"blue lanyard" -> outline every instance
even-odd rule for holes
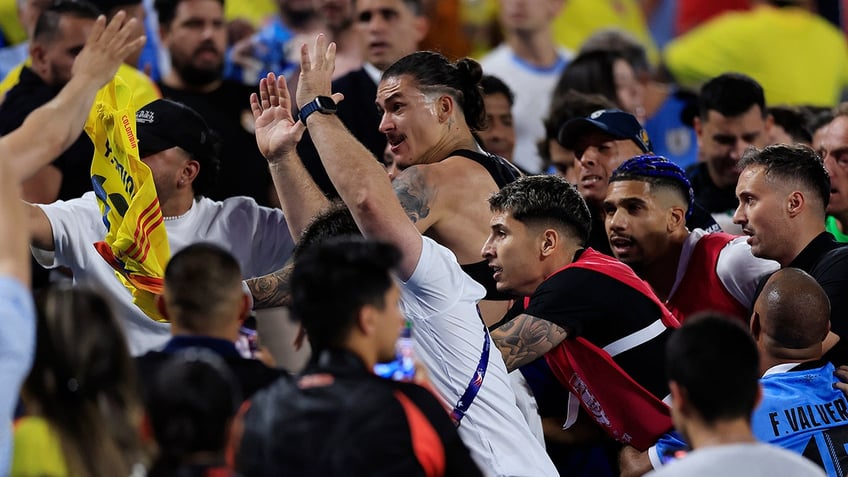
[[[482,385],[487,368],[489,358],[490,340],[488,330],[484,323],[484,337],[483,350],[475,372],[470,381],[464,393],[459,399],[450,414],[451,418],[458,428],[462,419],[473,402]]]

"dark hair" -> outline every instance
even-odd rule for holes
[[[422,0],[401,0],[410,10],[415,16],[420,16],[424,14],[424,6]],[[352,4],[355,6],[357,0],[353,0]]]
[[[395,246],[387,243],[369,241],[361,237],[341,237],[326,240],[305,250],[295,262],[291,278],[291,313],[294,318],[301,321],[314,349],[336,348],[342,345],[356,322],[357,316],[363,306],[370,305],[382,309],[386,305],[384,297],[394,281],[390,272],[400,263],[401,253]],[[328,293],[332,295],[332,299],[328,299]]]
[[[80,19],[90,19],[95,20],[102,12],[93,4],[83,0],[58,0],[40,14],[34,28],[33,37],[32,42],[40,42],[49,43],[55,40],[59,32],[59,24],[62,17],[67,16]]]
[[[629,32],[615,28],[606,28],[596,32],[583,42],[578,53],[579,55],[585,53],[599,51],[608,51],[617,53],[623,57],[637,73],[649,73],[651,69],[646,50],[644,45]]]
[[[199,452],[211,453],[223,457],[228,441],[230,423],[242,401],[238,384],[233,374],[222,358],[213,352],[202,348],[190,348],[169,359],[158,373],[149,391],[147,407],[152,431],[159,448],[159,454],[148,476],[153,477],[177,475],[177,470],[191,454]]]
[[[839,116],[848,116],[848,109],[845,109],[844,103],[839,105],[835,108],[815,106],[801,106],[801,110],[806,118],[806,128],[814,135],[821,128],[827,125]]]
[[[554,176],[529,176],[520,178],[504,187],[488,199],[492,212],[509,212],[514,219],[522,222],[555,223],[562,226],[583,246],[589,238],[591,218],[588,206],[575,187],[560,177]]]
[[[599,110],[615,108],[615,104],[604,96],[596,94],[588,94],[569,89],[563,92],[556,92],[552,100],[549,114],[543,121],[546,135],[538,141],[537,148],[540,156],[547,165],[551,160],[549,140],[557,140],[558,133],[564,124],[573,119],[587,117],[592,113]]]
[[[481,90],[483,95],[486,96],[497,94],[503,94],[507,99],[511,107],[514,103],[514,95],[509,86],[496,76],[490,75],[483,75],[480,82]]]
[[[675,191],[687,205],[686,218],[690,217],[694,208],[694,192],[690,182],[681,168],[664,157],[647,154],[629,159],[620,165],[612,174],[609,183],[617,181],[639,181],[649,183],[652,188],[665,188]]]
[[[158,21],[160,25],[165,26],[170,25],[174,19],[176,14],[176,10],[179,4],[186,0],[155,0],[154,5],[155,10],[157,11]],[[216,0],[223,6],[225,4],[224,0]]]
[[[759,83],[750,77],[739,73],[725,73],[709,80],[702,87],[698,96],[698,109],[701,120],[706,121],[710,110],[716,111],[726,117],[736,117],[748,112],[754,105],[759,106],[763,118],[766,117],[765,97],[763,89]]]
[[[614,75],[614,65],[617,60],[628,61],[623,55],[614,51],[601,50],[582,53],[569,63],[562,73],[554,90],[554,97],[566,91],[571,90],[589,94],[599,94],[611,101],[618,107],[622,106],[619,101]]]
[[[164,276],[165,302],[173,321],[189,331],[201,334],[206,334],[223,326],[227,326],[238,317],[226,315],[228,307],[235,300],[240,298],[243,292],[241,286],[242,274],[238,263],[231,253],[211,243],[194,243],[175,253],[167,265]]]
[[[681,327],[673,332],[666,343],[666,368],[667,378],[686,391],[688,399],[705,423],[712,424],[718,421],[741,418],[749,420],[756,403],[760,375],[758,350],[750,334],[737,320],[712,313],[705,313],[688,318]]]
[[[812,141],[812,131],[808,129],[809,125],[808,118],[800,108],[787,106],[776,106],[774,107],[769,107],[767,112],[771,115],[774,120],[775,125],[780,126],[791,138],[793,142],[810,144]]]
[[[485,127],[485,111],[480,84],[482,76],[482,68],[475,60],[468,58],[459,59],[455,64],[439,53],[430,51],[420,51],[406,56],[391,65],[383,74],[383,79],[408,75],[412,77],[423,92],[434,91],[441,91],[449,93],[461,107],[468,127],[472,130],[479,130]]]
[[[36,328],[36,349],[32,368],[23,386],[24,401],[37,403],[38,412],[58,434],[70,474],[83,476],[130,475],[133,466],[143,461],[138,427],[141,411],[136,380],[136,369],[129,352],[122,330],[106,300],[96,292],[80,288],[54,286],[40,292],[36,298],[37,321]]]
[[[811,148],[805,145],[789,145],[775,144],[759,150],[752,148],[746,151],[739,163],[738,168],[743,169],[748,167],[761,166],[765,168],[765,176],[770,179],[776,179],[788,182],[796,181],[805,187],[817,197],[822,204],[821,213],[823,214],[829,203],[831,184],[829,175],[820,156]]]
[[[295,260],[301,256],[305,251],[315,245],[322,243],[331,238],[346,236],[362,236],[348,207],[343,202],[335,202],[329,208],[318,215],[313,219],[303,232],[298,242],[295,246],[293,253]]]

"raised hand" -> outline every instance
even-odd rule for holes
[[[333,41],[328,44],[325,34],[318,34],[312,52],[305,42],[301,48],[301,70],[296,93],[296,98],[299,109],[318,96],[331,96],[331,85],[335,64],[336,45]],[[334,100],[338,103],[342,97],[334,95]]]
[[[101,15],[96,21],[83,49],[75,59],[72,71],[73,77],[84,77],[99,87],[104,85],[113,78],[119,67],[126,57],[142,48],[146,40],[145,35],[131,36],[136,29],[137,20],[133,18],[125,23],[126,13],[120,10],[107,25],[105,17]]]
[[[255,93],[251,94],[250,103],[254,118],[256,140],[260,151],[270,163],[276,163],[293,151],[302,136],[305,129],[304,125],[299,121],[294,120],[291,113],[291,101],[284,76],[276,77],[274,73],[268,73],[266,78],[261,79],[259,87],[260,91],[259,96]]]

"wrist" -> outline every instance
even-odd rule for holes
[[[319,95],[307,103],[300,109],[299,119],[306,127],[308,118],[314,115],[314,113],[321,113],[318,115],[334,115],[337,111],[337,106],[332,97]]]

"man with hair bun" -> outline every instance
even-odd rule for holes
[[[747,323],[759,280],[765,275],[779,268],[778,263],[753,257],[744,238],[721,232],[708,233],[701,229],[688,230],[686,224],[691,214],[694,199],[691,185],[680,167],[660,156],[642,155],[627,160],[613,172],[603,205],[606,231],[614,256],[631,267],[638,275],[649,283],[657,295],[681,322],[693,314],[709,310],[718,311]]]

